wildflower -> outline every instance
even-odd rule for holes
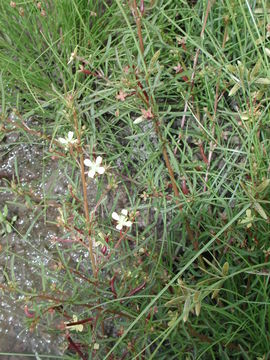
[[[182,66],[178,63],[177,66],[173,67],[174,71],[175,69],[176,74],[183,72],[183,70]]]
[[[24,15],[24,8],[20,7],[19,10],[19,14],[22,18]]]
[[[94,343],[94,347],[93,345],[94,350],[99,350],[100,346],[98,343]]]
[[[40,16],[46,17],[46,12],[43,8],[40,13],[42,15]]]
[[[183,38],[179,37],[176,37],[176,38],[178,45],[179,45],[184,49],[182,50],[186,51],[186,38],[182,37]]]
[[[124,73],[127,74],[129,73],[129,66],[125,66],[123,69]]]
[[[145,120],[145,119],[149,119],[147,120],[154,118],[154,114],[152,113],[151,106],[149,109],[145,110],[146,109],[141,109],[142,114],[143,115],[135,119],[134,124],[138,124]]]
[[[152,112],[151,107],[149,109],[145,110],[146,109],[141,109],[142,115],[145,119],[150,119],[154,118],[154,116]]]
[[[128,219],[127,214],[128,216],[128,211],[126,209],[122,209],[121,212],[121,214],[119,215],[115,212],[112,213],[112,218],[118,222],[117,226],[116,224],[116,229],[121,230],[124,226],[129,227],[133,226],[132,225],[132,222],[129,220]]]
[[[91,161],[90,159],[86,159],[84,160],[84,164],[89,167],[90,167],[90,169],[88,173],[88,176],[93,179],[96,173],[101,174],[103,174],[105,172],[105,168],[101,166],[100,166],[102,161],[102,157],[98,156],[95,161],[96,162]]]
[[[77,139],[73,139],[74,133],[71,131],[69,131],[67,136],[65,137],[67,138],[59,138],[58,141],[62,144],[63,144],[66,150],[68,149],[69,145],[73,145],[77,143],[78,141]]]
[[[125,99],[127,96],[127,94],[121,90],[120,91],[116,96],[116,99],[121,101],[125,101]]]
[[[68,327],[69,330],[74,330],[78,332],[82,332],[83,330],[83,326],[82,324],[70,325],[69,327],[69,322],[65,322],[64,324]],[[78,319],[76,315],[73,315],[73,321],[74,323],[78,322]]]
[[[246,211],[246,218],[245,218],[239,222],[241,223],[239,224],[246,224],[246,227],[249,228],[252,226],[252,221],[254,220],[254,216],[251,215],[251,211],[252,210],[248,209]]]
[[[14,1],[10,1],[10,5],[13,9],[14,8],[16,7],[16,3]]]

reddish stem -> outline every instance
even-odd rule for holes
[[[114,284],[116,277],[116,275],[114,275],[110,281],[110,284],[111,290],[115,298],[117,298],[117,295]]]
[[[182,181],[182,188],[181,186],[183,194],[188,195],[189,193],[189,189],[187,187],[186,181],[184,178]]]
[[[127,293],[129,294],[125,296],[128,297],[132,296],[140,291],[145,287],[146,283],[145,280],[141,285],[134,289],[129,293]]]
[[[90,322],[91,322],[95,319],[91,317],[92,318],[86,318],[82,320],[74,322],[71,322],[67,324],[66,325],[67,328],[71,326],[73,326],[83,324]]]
[[[144,0],[141,0],[140,7],[140,11],[142,16],[144,13],[144,8],[145,10],[144,5]]]
[[[25,315],[29,318],[34,318],[35,317],[35,313],[30,313],[28,309],[28,307],[29,306],[25,305],[24,310]]]
[[[148,95],[146,91],[143,87],[143,86],[138,77],[136,73],[136,70],[134,64],[133,66],[134,72],[137,82],[137,84],[142,91],[145,97],[145,99],[148,105],[149,105],[149,99]]]
[[[66,336],[66,337],[69,343],[70,347],[71,348],[79,355],[81,359],[86,360],[87,360],[87,359],[79,348],[76,343],[75,344],[69,335]]]
[[[208,160],[204,152],[203,145],[201,144],[199,144],[200,152],[201,155],[203,160],[206,164],[208,164]]]

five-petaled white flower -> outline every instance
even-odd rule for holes
[[[132,225],[132,222],[129,220],[128,219],[127,214],[128,216],[128,211],[126,209],[122,209],[121,212],[121,214],[119,215],[115,212],[112,213],[112,218],[118,222],[116,229],[121,230],[124,226],[129,227],[133,226]]]
[[[101,166],[100,166],[102,161],[102,157],[98,156],[95,161],[96,162],[91,161],[90,159],[86,159],[84,160],[84,164],[89,167],[90,167],[90,170],[88,172],[88,176],[93,179],[96,173],[101,174],[102,174],[105,172],[105,168]]]
[[[69,131],[67,136],[65,137],[67,138],[61,138],[61,136],[58,140],[60,143],[64,145],[65,149],[68,149],[69,145],[73,145],[77,143],[78,141],[77,139],[73,139],[74,133],[71,131]]]

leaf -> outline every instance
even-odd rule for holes
[[[188,295],[185,302],[183,312],[183,320],[185,323],[188,319],[191,306],[191,299],[190,295]]]
[[[139,116],[141,117],[136,118],[133,123],[136,124],[138,124],[146,120],[145,119],[143,116]]]
[[[6,223],[6,230],[9,235],[12,231],[12,229],[9,223]]]
[[[150,61],[149,67],[149,71],[152,71],[160,55],[160,50],[158,50],[153,56],[151,60]]]
[[[222,270],[223,276],[227,276],[229,269],[229,263],[227,262],[225,262],[222,268]]]
[[[3,216],[6,218],[8,214],[8,208],[6,204],[3,209]]]
[[[256,211],[260,214],[263,219],[267,220],[268,218],[264,210],[261,205],[257,202],[253,202],[255,203],[253,204]]]
[[[268,187],[270,183],[270,179],[265,179],[261,182],[262,183],[255,188],[255,189],[257,193],[261,193],[262,192]]]
[[[220,280],[217,284],[216,282],[216,287],[212,294],[211,299],[215,299],[218,295],[224,282],[223,279],[221,282]]]
[[[270,85],[270,78],[257,78],[259,79],[255,80],[255,83],[265,85]]]
[[[174,312],[176,313],[172,313],[170,314],[171,318],[171,319],[168,323],[168,327],[170,327],[174,325],[174,324],[177,320],[178,316],[178,312]]]
[[[270,57],[270,49],[266,48],[265,49],[265,53],[268,54],[266,55]]]
[[[241,87],[237,82],[230,91],[229,94],[229,96],[231,96],[235,95],[240,88]]]
[[[193,299],[194,303],[200,302],[199,301],[199,297],[201,293],[200,291],[196,291],[193,296]]]
[[[184,302],[184,301],[186,298],[187,297],[183,295],[172,299],[165,303],[165,306],[169,307],[170,306],[176,306],[180,303],[178,302]]]
[[[197,302],[195,306],[195,311],[197,318],[199,316],[201,309],[201,302]]]
[[[261,66],[261,60],[259,59],[253,68],[250,73],[250,76],[249,76],[252,81],[258,74]]]
[[[226,66],[227,70],[231,73],[236,74],[237,72],[237,67],[233,65],[230,64]]]

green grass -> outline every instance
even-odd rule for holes
[[[93,159],[101,155],[107,171],[95,181],[87,178],[88,191],[95,190],[95,198],[89,202],[90,217],[95,205],[99,204],[91,221],[91,236],[102,243],[108,235],[111,258],[104,257],[100,247],[95,249],[97,256],[98,278],[91,272],[91,263],[85,247],[77,243],[54,247],[54,260],[62,265],[56,270],[41,270],[41,287],[31,293],[16,286],[12,266],[8,263],[5,270],[16,290],[25,294],[28,305],[35,313],[35,319],[28,319],[28,326],[45,328],[50,333],[64,333],[64,329],[56,328],[55,322],[71,321],[74,314],[81,320],[91,318],[82,332],[70,331],[70,336],[87,359],[266,359],[270,356],[269,269],[269,184],[270,180],[269,73],[270,8],[266,1],[216,1],[207,13],[207,1],[199,1],[193,5],[187,1],[145,1],[145,11],[141,19],[144,48],[142,55],[136,24],[128,1],[67,0],[42,2],[47,15],[42,17],[36,2],[23,1],[14,8],[5,0],[0,3],[0,56],[2,107],[1,120],[2,140],[6,133],[14,130],[9,119],[12,112],[17,114],[16,129],[20,128],[20,143],[45,145],[44,168],[52,156],[58,156],[59,165],[75,195],[51,195],[44,192],[39,204],[47,227],[51,224],[45,215],[52,201],[57,202],[62,212],[61,227],[67,231],[65,237],[79,236],[88,244],[88,238],[78,148],[65,152],[56,141],[71,131],[76,132],[75,113],[83,146],[83,157]],[[118,248],[114,248],[120,236],[111,215],[123,208],[129,209],[134,221]],[[134,125],[134,120],[142,115],[141,109],[147,110],[147,101],[155,117]],[[22,189],[16,199],[17,203],[28,201],[35,215],[35,201]],[[36,122],[30,131],[22,123],[32,116]],[[54,312],[52,321],[47,310],[60,305],[63,310]],[[14,191],[14,183],[7,181],[4,190]],[[170,167],[173,172],[179,195],[174,191]],[[79,353],[66,351],[71,358],[82,357]],[[124,102],[116,98],[120,91],[124,92]],[[111,280],[113,276],[117,296],[113,294]],[[179,63],[184,71],[176,74],[175,69]],[[80,73],[82,64],[91,74]],[[67,64],[73,51],[77,54],[73,61]],[[104,334],[103,326],[115,329]],[[169,167],[164,157],[164,150],[168,155]],[[20,16],[19,7],[24,8],[24,16]],[[21,261],[18,255],[14,254],[16,261]],[[20,188],[18,178],[15,190]],[[100,349],[93,350],[97,342]],[[202,35],[204,19],[206,26]]]

